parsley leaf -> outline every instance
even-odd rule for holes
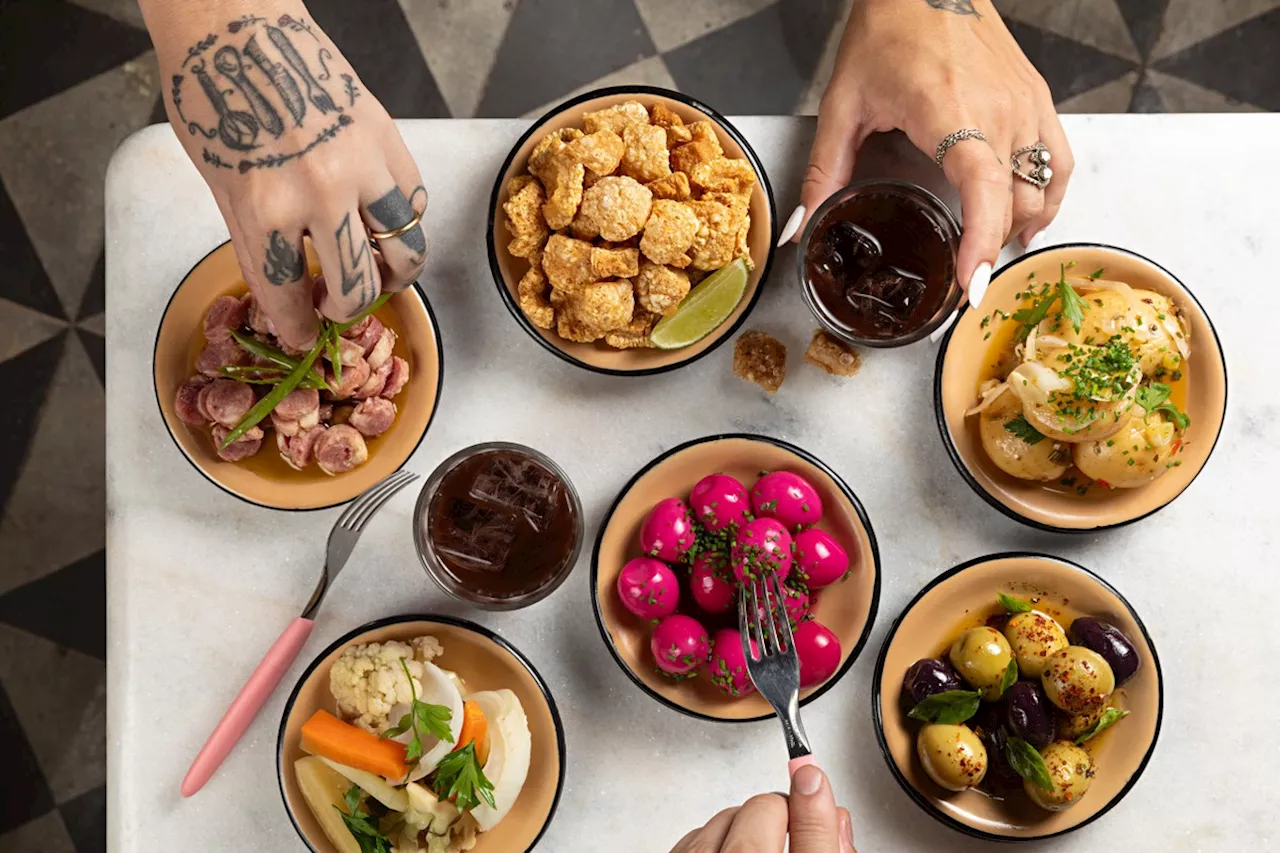
[[[453,799],[460,812],[466,812],[478,806],[482,798],[490,807],[496,807],[492,792],[494,787],[484,774],[474,750],[475,745],[474,740],[448,754],[440,763],[435,772],[432,788],[442,800]]]
[[[1086,303],[1065,280],[1065,269],[1063,275],[1058,284],[1058,293],[1062,306],[1063,315],[1070,321],[1075,331],[1079,333],[1083,324],[1083,313],[1088,307]]]
[[[1011,419],[1004,424],[1004,429],[1029,445],[1036,445],[1046,437],[1038,431],[1026,420],[1025,416],[1020,414]]]
[[[346,813],[338,805],[333,806],[340,814],[346,826],[356,841],[362,853],[392,853],[390,841],[378,828],[371,815],[361,811],[360,806],[363,798],[361,789],[354,785],[344,794],[344,800],[347,807]]]
[[[396,725],[381,733],[380,737],[385,739],[397,737],[409,731],[413,732],[412,738],[406,747],[406,761],[411,765],[415,764],[422,756],[424,752],[421,736],[423,731],[442,741],[453,742],[453,736],[449,725],[452,719],[452,712],[448,707],[421,702],[417,697],[412,676],[408,669],[406,659],[400,658],[400,664],[410,685],[411,701],[410,712],[402,716]]]
[[[1178,409],[1169,399],[1171,389],[1169,385],[1162,383],[1154,382],[1149,386],[1140,387],[1136,393],[1136,402],[1149,413],[1164,411],[1176,425],[1179,429],[1186,429],[1190,423],[1189,417]]]
[[[1031,329],[1039,325],[1048,315],[1053,305],[1057,302],[1059,295],[1055,292],[1041,299],[1029,308],[1020,309],[1012,314],[1012,319],[1022,324],[1019,334],[1019,338],[1026,338]]]

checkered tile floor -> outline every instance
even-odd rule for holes
[[[132,0],[0,0],[0,384],[7,396],[0,413],[0,754],[0,849],[8,853],[85,853],[105,849],[104,389],[102,185],[109,154],[127,134],[162,117],[154,55]],[[730,113],[812,113],[829,71],[836,31],[849,0],[315,0],[310,11],[348,55],[370,88],[397,117],[508,116],[534,113],[572,93],[605,84],[640,82],[682,89]],[[1280,110],[1280,0],[995,0],[1013,33],[1049,82],[1063,112]]]

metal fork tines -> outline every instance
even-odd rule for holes
[[[347,507],[333,527],[328,538],[326,561],[322,575],[302,615],[306,618],[313,618],[330,586],[344,567],[365,526],[387,501],[402,489],[417,479],[418,475],[401,469],[375,484],[359,496]]]
[[[757,689],[775,710],[782,724],[790,758],[795,759],[813,754],[799,715],[798,698],[800,683],[799,659],[795,650],[792,629],[785,608],[785,598],[775,574],[768,574],[763,581],[748,579],[740,592],[738,605],[740,633],[749,674]]]

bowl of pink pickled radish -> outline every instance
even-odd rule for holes
[[[697,439],[662,454],[643,467],[622,490],[601,525],[594,550],[591,575],[594,612],[604,643],[625,673],[647,694],[670,708],[703,720],[743,722],[765,719],[774,714],[750,681],[737,624],[737,596],[744,583],[775,575],[781,583],[801,665],[801,705],[814,700],[839,680],[861,652],[874,622],[880,591],[879,553],[870,521],[854,493],[830,467],[808,452],[780,440],[753,434],[728,434]]]

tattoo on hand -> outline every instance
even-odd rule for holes
[[[279,286],[300,280],[304,274],[305,264],[303,255],[293,243],[283,237],[280,231],[274,229],[269,236],[265,262],[263,268],[264,275],[271,284]]]
[[[340,75],[345,85],[345,89],[348,99],[348,105],[352,106],[357,98],[361,95],[359,88],[355,85],[353,76],[349,74],[344,73]]]
[[[975,8],[972,0],[924,0],[930,7],[960,15],[972,16],[981,19],[981,15]]]
[[[367,205],[368,214],[378,222],[382,230],[393,230],[407,224],[415,218],[415,212],[409,201],[397,186],[383,196]],[[424,255],[426,251],[426,239],[420,224],[396,238],[400,240],[418,255]]]
[[[318,43],[320,39],[306,21],[283,15],[274,26],[261,16],[249,14],[226,23],[227,33],[248,35],[243,44],[224,44],[209,59],[206,55],[219,40],[212,32],[190,48],[178,74],[173,75],[170,93],[178,119],[190,133],[221,144],[204,149],[203,161],[218,168],[230,168],[225,153],[252,151],[284,135],[286,112],[297,128],[303,127],[311,114],[345,113],[321,83],[331,77],[328,63],[335,58],[328,48],[321,46],[307,59],[287,32],[308,34]],[[240,174],[259,167],[275,167],[300,158],[353,121],[345,114],[320,132],[313,141],[298,151],[278,152],[253,160],[240,160]],[[184,85],[188,75],[194,79],[204,97],[184,102]],[[343,74],[349,106],[360,93],[349,74]],[[251,67],[263,76],[250,77]]]
[[[372,251],[362,228],[353,231],[350,214],[346,214],[335,234],[340,261],[341,291],[344,296],[349,296],[353,290],[359,288],[361,305],[366,306],[373,301],[374,277]]]

